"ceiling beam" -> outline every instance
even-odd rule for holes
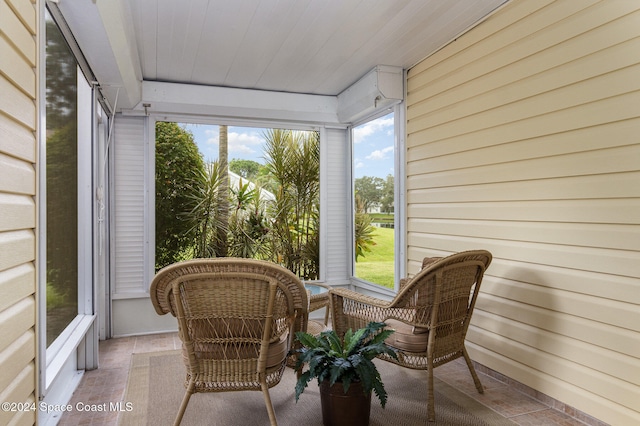
[[[121,86],[124,90],[119,93],[125,97],[120,99],[119,103],[125,108],[130,108],[140,102],[142,91],[142,74],[135,37],[132,31],[133,26],[130,22],[131,16],[127,3],[120,0],[111,0],[107,1],[96,1],[95,4],[98,10],[111,51],[115,58],[119,80],[115,85]],[[113,84],[107,80],[106,84]]]
[[[142,100],[130,113],[178,114],[209,115],[232,118],[286,121],[314,124],[336,125],[340,124],[337,117],[337,96],[302,94],[222,87],[148,81],[143,81],[142,86]]]

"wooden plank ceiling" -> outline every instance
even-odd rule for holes
[[[143,80],[328,95],[336,95],[377,65],[393,65],[409,68],[453,39],[501,4],[504,0],[229,0],[135,0],[124,3],[135,42],[134,54],[138,57]]]

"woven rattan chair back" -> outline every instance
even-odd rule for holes
[[[271,424],[277,424],[268,389],[276,385],[281,379],[295,332],[305,330],[308,317],[308,304],[306,291],[298,277],[276,264],[248,259],[220,258],[216,259],[199,259],[177,263],[160,270],[150,285],[152,302],[158,314],[172,313],[178,320],[179,337],[182,341],[183,357],[187,372],[185,382],[186,392],[174,424],[180,423],[192,394],[199,392],[262,390]]]
[[[411,369],[424,369],[428,371],[428,414],[430,422],[436,420],[433,395],[433,368],[464,356],[478,392],[482,393],[483,389],[465,347],[465,339],[485,271],[491,262],[492,254],[484,250],[474,250],[454,254],[444,258],[424,258],[422,270],[413,277],[402,281],[399,292],[393,300],[388,302],[343,289],[331,290],[331,300],[334,328],[341,336],[348,329],[359,329],[371,321],[383,321],[396,331],[386,342],[397,349],[398,360],[385,356],[380,357],[385,360]]]

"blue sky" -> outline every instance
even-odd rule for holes
[[[369,122],[354,129],[354,155],[355,177],[370,176],[376,176],[384,178],[389,174],[393,174],[394,154],[393,115],[388,115]],[[263,164],[264,128],[240,127],[228,126],[228,138],[229,160],[236,158],[253,160]],[[219,130],[218,125],[187,124],[183,123],[181,126],[191,131],[198,146],[206,161],[216,160],[218,156]]]
[[[374,176],[384,178],[390,174],[394,175],[394,119],[392,113],[354,128],[353,138],[354,144],[353,152],[354,158],[353,162],[355,178],[366,176]]]

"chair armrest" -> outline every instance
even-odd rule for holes
[[[383,322],[389,315],[393,309],[390,306],[390,302],[373,297],[365,295],[347,289],[337,288],[330,291],[332,315],[332,325],[334,330],[341,336],[349,329],[356,330],[365,326],[371,321]]]
[[[374,297],[365,295],[348,289],[340,288],[333,288],[330,292],[331,298],[337,297],[354,301],[361,303],[378,307],[383,308],[389,308],[390,302]]]

